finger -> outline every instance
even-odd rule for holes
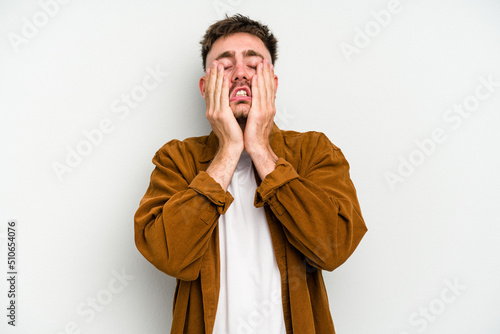
[[[266,110],[274,115],[275,111],[275,90],[274,69],[273,64],[269,62],[271,61],[266,60],[265,72],[266,92],[266,101],[265,99],[266,106]]]
[[[272,90],[271,93],[272,91],[271,97],[272,95],[272,100],[274,101],[276,97],[276,82],[275,77],[274,68],[273,64],[270,64],[270,77]]]
[[[258,81],[258,69],[257,72],[252,78],[251,88],[252,92],[252,102],[251,109],[257,109],[259,108],[260,98],[259,88]]]
[[[214,97],[214,102],[215,112],[220,112],[221,110],[221,102],[222,88],[224,73],[224,69],[222,65],[223,64],[218,64],[217,69]]]
[[[258,67],[258,85],[260,98],[259,103],[260,103],[260,107],[264,107],[266,105],[267,99],[267,95],[265,77],[265,68],[264,70],[265,65],[264,63],[260,63]]]
[[[210,74],[211,68],[209,67],[207,67],[205,77],[205,81],[204,96],[206,103],[206,116],[208,119],[210,112],[210,101],[209,92]]]
[[[216,69],[216,65],[215,61],[212,65],[211,69],[209,71],[209,75],[207,89],[207,98],[208,96],[207,103],[209,108],[213,113],[214,103],[214,94],[217,71]]]
[[[271,111],[273,121],[276,114],[276,108],[275,104],[276,96],[276,84],[273,64],[271,62],[270,67],[270,74],[269,78],[270,82],[269,101],[270,105],[269,106],[269,110]]]
[[[267,59],[266,58],[263,71],[264,73],[264,78],[266,94],[266,103],[268,103],[273,100],[272,99],[273,94],[272,89],[272,80],[271,65]]]
[[[220,104],[222,107],[223,108],[229,107],[229,81],[227,76],[225,74],[223,77],[222,91],[221,95]]]
[[[208,90],[209,82],[210,71],[211,69],[212,68],[208,67],[207,66],[204,81],[205,82],[204,95],[205,99],[207,99]]]

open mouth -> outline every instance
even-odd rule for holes
[[[229,102],[242,101],[251,101],[251,92],[249,87],[245,86],[241,86],[233,89]]]

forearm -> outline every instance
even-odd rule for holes
[[[177,173],[172,173],[166,169],[164,174],[157,168],[152,174],[150,187],[143,198],[134,218],[135,224],[135,241],[138,249],[146,259],[162,271],[171,276],[184,280],[193,280],[198,276],[202,259],[220,214],[224,213],[232,202],[232,196],[227,192],[205,172],[201,172],[193,179],[189,185],[182,180]]]
[[[210,205],[207,199],[192,190],[188,190],[173,197],[160,208],[155,207],[152,211],[147,204],[141,205],[135,216],[135,241],[137,247],[147,260],[164,273],[183,280],[191,280],[197,277],[200,269],[201,259],[205,251],[214,226],[213,221],[217,212],[213,209],[213,218],[206,222],[199,218],[208,211]],[[158,214],[152,213],[159,210]]]
[[[296,248],[307,258],[310,264],[325,270],[333,270],[344,262],[353,252],[366,231],[366,227],[361,214],[354,187],[347,174],[347,164],[344,160],[338,167],[325,165],[316,172],[307,177],[301,177],[291,165],[280,158],[274,171],[268,175],[257,189],[257,206],[268,204],[275,215],[282,224],[288,240]]]
[[[264,180],[267,175],[272,172],[275,168],[278,157],[275,153],[270,146],[266,148],[249,149],[248,152],[252,159],[252,161],[261,180]]]
[[[341,265],[354,251],[366,231],[366,228],[356,201],[349,199],[336,199],[329,196],[319,187],[305,180],[296,179],[281,187],[270,202],[271,208],[282,224],[288,240],[307,258],[309,263],[319,268],[331,271]]]
[[[216,154],[210,165],[206,171],[217,183],[219,183],[223,190],[226,191],[230,183],[244,147],[240,146],[233,146],[226,148],[221,148]]]

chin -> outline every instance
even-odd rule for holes
[[[245,103],[241,103],[237,104],[231,108],[236,119],[239,120],[246,120],[247,117],[250,110],[250,105]]]

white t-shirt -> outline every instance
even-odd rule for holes
[[[286,334],[281,297],[281,280],[273,249],[270,232],[263,207],[257,208],[254,205],[255,192],[257,187],[251,159],[247,152],[243,151],[228,189],[234,200],[224,215],[220,216],[218,224],[219,232],[220,262],[220,291],[214,329],[214,334],[248,334],[252,333],[281,334]]]

